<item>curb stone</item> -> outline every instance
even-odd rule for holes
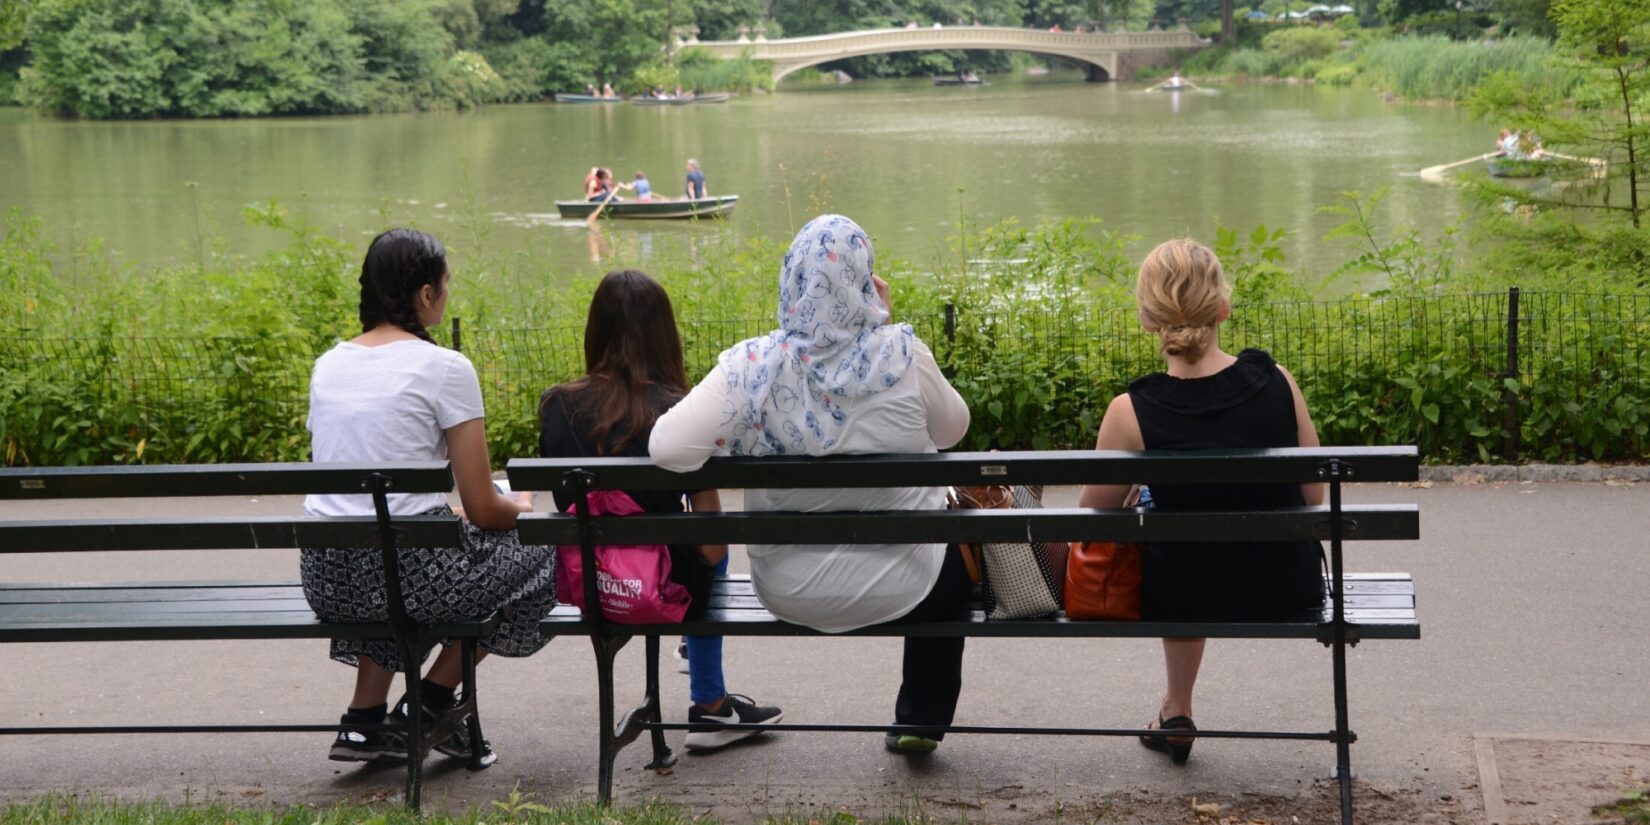
[[[1431,482],[1453,482],[1467,484],[1525,482],[1573,482],[1594,483],[1611,481],[1630,482],[1650,482],[1650,465],[1600,465],[1591,463],[1575,465],[1533,464],[1527,465],[1423,465],[1420,469],[1420,480]]]

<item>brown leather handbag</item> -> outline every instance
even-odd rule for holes
[[[1072,542],[1066,569],[1065,588],[1065,608],[1068,619],[1135,620],[1141,620],[1141,589],[1143,562],[1141,549],[1137,544],[1106,541]]]

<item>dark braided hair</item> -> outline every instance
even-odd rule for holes
[[[445,248],[436,238],[421,231],[397,228],[384,232],[373,240],[364,260],[359,281],[361,289],[359,315],[364,333],[386,323],[392,324],[426,341],[433,341],[417,314],[414,298],[423,286],[429,285],[439,291],[443,288],[441,280],[447,269]]]

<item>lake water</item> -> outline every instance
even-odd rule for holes
[[[364,240],[390,224],[414,224],[444,237],[460,262],[476,236],[504,251],[530,251],[558,276],[608,268],[617,260],[665,269],[677,265],[714,226],[614,221],[597,244],[582,222],[558,219],[553,200],[578,197],[584,173],[595,164],[610,166],[621,181],[644,169],[658,191],[680,194],[684,159],[700,158],[712,192],[742,196],[727,231],[786,238],[822,204],[864,224],[882,254],[924,262],[947,244],[961,218],[983,225],[1004,218],[1099,217],[1108,229],[1141,235],[1140,248],[1177,234],[1211,238],[1217,221],[1246,231],[1258,223],[1290,229],[1289,261],[1318,275],[1354,254],[1343,242],[1320,239],[1339,219],[1316,211],[1343,191],[1393,187],[1379,217],[1385,225],[1417,225],[1432,231],[1458,217],[1457,194],[1414,177],[1420,168],[1483,152],[1495,134],[1459,108],[1385,102],[1366,90],[1273,85],[1226,85],[1213,94],[1143,92],[1140,84],[1087,84],[1074,72],[1038,77],[991,77],[986,88],[935,87],[925,81],[879,81],[827,87],[784,86],[778,94],[738,98],[728,104],[673,107],[535,104],[491,107],[478,112],[223,121],[76,122],[43,118],[21,109],[0,109],[0,209],[21,206],[42,219],[51,238],[61,244],[101,237],[114,259],[143,264],[195,260],[197,238],[222,238],[230,252],[252,255],[281,241],[274,231],[245,225],[242,206],[271,199],[305,212],[321,230]]]

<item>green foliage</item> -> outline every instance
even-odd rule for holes
[[[1426,37],[1402,37],[1369,43],[1359,52],[1364,76],[1373,85],[1411,99],[1437,99],[1464,100],[1471,96],[1481,81],[1499,73],[1512,77],[1525,88],[1550,90],[1557,95],[1567,94],[1574,82],[1553,72],[1556,53],[1550,41],[1531,37],[1509,37],[1493,42],[1456,42],[1441,36]]]
[[[1264,36],[1262,48],[1282,61],[1297,63],[1326,57],[1338,50],[1341,37],[1332,29],[1313,26],[1283,28]]]
[[[747,93],[756,89],[773,90],[771,67],[766,61],[755,61],[748,52],[733,60],[725,60],[712,56],[706,50],[689,47],[674,55],[674,63],[680,75],[680,84],[687,89],[709,91],[729,91]]]
[[[1351,242],[1354,258],[1339,271],[1365,293],[1336,301],[1309,301],[1320,285],[1302,282],[1283,255],[1284,230],[1217,228],[1213,244],[1235,286],[1233,318],[1221,329],[1223,347],[1266,347],[1299,378],[1326,444],[1417,443],[1431,461],[1500,459],[1509,394],[1516,399],[1524,459],[1650,459],[1649,301],[1644,297],[1573,293],[1603,281],[1604,262],[1573,263],[1523,295],[1520,375],[1505,381],[1506,281],[1453,269],[1452,232],[1441,246],[1422,244],[1413,230],[1380,228],[1381,196],[1349,193],[1326,210],[1345,219],[1329,236]],[[158,272],[117,271],[93,243],[66,253],[48,246],[35,222],[13,212],[0,239],[0,321],[14,334],[0,354],[0,455],[7,465],[302,460],[309,454],[304,425],[309,371],[317,355],[356,332],[354,277],[361,246],[324,237],[276,202],[248,208],[247,219],[287,238],[281,249],[250,261],[203,253],[197,265]],[[931,347],[974,414],[967,448],[1082,448],[1092,444],[1101,411],[1131,379],[1161,367],[1154,338],[1140,329],[1132,302],[1134,239],[1081,220],[1027,227],[1008,221],[981,229],[963,225],[951,250],[924,267],[885,258],[878,267],[894,286],[893,308]],[[580,333],[594,278],[521,290],[544,265],[521,252],[495,250],[480,229],[446,239],[466,264],[456,271],[450,314],[464,318],[464,349],[481,373],[491,453],[499,462],[536,451],[535,401],[542,390],[582,372]],[[708,239],[699,265],[654,272],[674,298],[690,374],[703,375],[727,345],[772,329],[774,270],[784,248],[769,239],[738,241],[725,232]],[[1643,264],[1643,236],[1561,233],[1556,217],[1543,217],[1529,227],[1544,234],[1514,242],[1498,236],[1486,263],[1522,277],[1538,246],[1556,263],[1566,251]],[[67,256],[78,273],[71,292],[56,276]]]
[[[91,118],[123,118],[157,116],[251,116],[277,114],[380,111],[474,105],[500,97],[504,87],[479,55],[454,51],[453,37],[437,15],[454,7],[443,0],[340,0],[328,3],[295,3],[277,0],[43,0],[33,5],[25,33],[33,62],[25,72],[24,97],[46,111]]]

